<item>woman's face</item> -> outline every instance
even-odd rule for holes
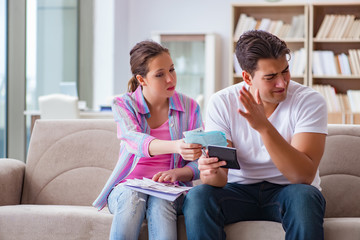
[[[173,62],[169,54],[165,52],[150,60],[148,64],[148,68],[149,70],[147,74],[141,83],[143,87],[143,91],[148,95],[149,94],[153,97],[162,97],[167,98],[171,97],[174,93],[176,86],[177,81],[176,74]]]

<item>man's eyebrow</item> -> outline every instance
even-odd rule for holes
[[[287,65],[287,67],[281,72],[284,72],[288,70],[289,69],[289,65]]]
[[[273,77],[277,75],[279,73],[270,73],[272,74],[267,74],[263,76],[265,77]],[[288,70],[289,69],[289,65],[288,64],[284,70],[282,70],[282,73]]]
[[[272,77],[277,75],[277,73],[271,73],[273,74],[267,74],[263,76],[265,77]]]

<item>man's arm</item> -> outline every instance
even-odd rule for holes
[[[324,151],[326,134],[316,133],[301,133],[295,134],[290,145],[269,122],[269,125],[265,128],[261,129],[259,132],[262,138],[264,144],[273,162],[282,174],[292,183],[298,183],[311,184],[314,178]]]
[[[258,89],[255,93],[256,101],[249,91],[243,88],[240,93],[240,100],[244,105],[247,111],[248,112],[238,111],[242,116],[246,118],[249,123],[254,129],[258,131],[269,154],[275,165],[288,180],[293,183],[300,183],[311,184],[314,178],[324,151],[326,134],[316,133],[301,133],[295,134],[290,144],[284,139],[269,121],[266,116],[263,103],[262,104]]]

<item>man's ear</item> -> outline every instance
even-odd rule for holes
[[[142,86],[146,86],[146,83],[144,78],[140,75],[136,75],[136,78],[140,85]]]
[[[245,71],[242,71],[242,75],[243,79],[246,83],[247,85],[251,86],[252,84],[252,79],[251,74]]]

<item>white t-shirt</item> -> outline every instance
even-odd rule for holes
[[[268,152],[263,143],[259,133],[250,126],[245,118],[238,113],[238,109],[246,110],[245,109],[239,99],[240,94],[240,90],[243,86],[250,87],[244,82],[228,87],[214,94],[210,99],[207,110],[206,123],[206,131],[218,130],[222,131],[226,134],[226,138],[232,142],[237,151],[237,157],[241,170],[229,169],[228,182],[235,182],[243,184],[250,184],[265,181],[278,184],[290,184],[289,180],[281,173],[273,163]],[[290,80],[286,99],[280,103],[272,114],[268,119],[283,137],[286,141],[290,143],[294,134],[302,132],[311,132],[327,134],[327,112],[326,103],[323,97],[317,91]],[[312,185],[320,189],[320,179],[318,170]]]

